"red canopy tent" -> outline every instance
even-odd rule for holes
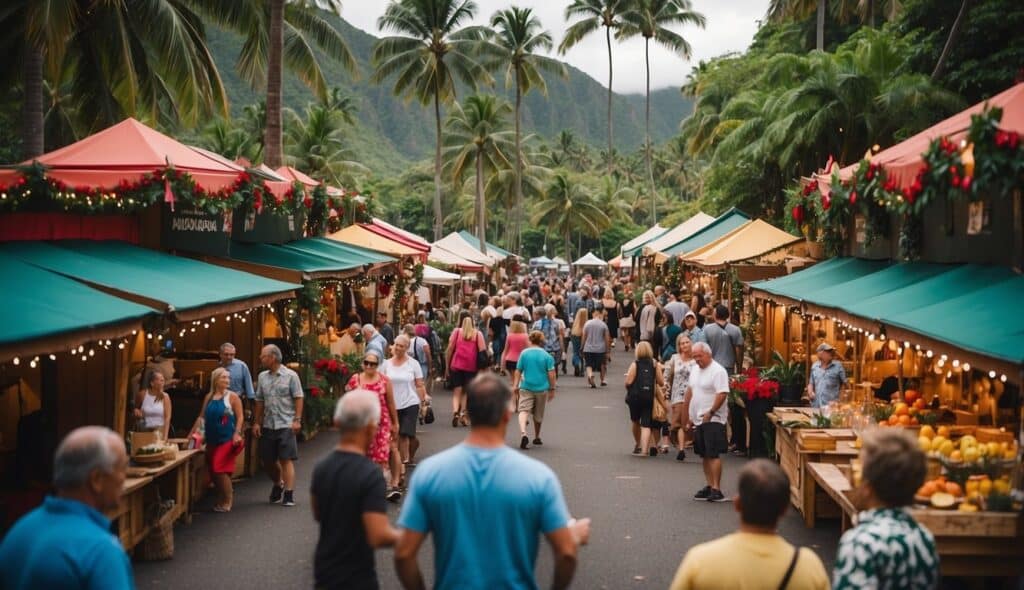
[[[209,191],[216,191],[230,187],[246,172],[243,168],[223,158],[181,143],[131,118],[121,122],[75,143],[40,156],[34,160],[45,167],[45,177],[72,187],[107,188],[113,189],[123,182],[132,183],[140,181],[147,175],[170,167],[189,174],[200,186]],[[11,185],[24,176],[19,170],[0,170],[0,185]],[[22,165],[31,165],[34,161],[25,161]]]
[[[386,228],[381,225],[373,223],[356,224],[363,229],[424,254],[428,254],[432,247],[416,236],[411,238],[401,234],[407,233],[401,230],[401,233]]]
[[[431,245],[428,241],[413,233],[388,223],[379,218],[373,217],[369,225],[377,226],[382,230],[406,239],[414,245],[418,245],[427,252],[431,250]]]
[[[320,185],[320,182],[300,171],[290,166],[283,166],[274,171],[280,176],[291,182],[292,181],[297,181],[308,187],[312,188]]]
[[[1003,131],[1015,131],[1024,135],[1024,83],[1020,83],[986,101],[981,102],[895,145],[873,155],[870,159],[872,163],[881,165],[886,172],[887,178],[895,180],[901,189],[910,186],[923,165],[922,155],[934,139],[944,136],[957,143],[966,136],[973,115],[980,114],[988,108],[999,107],[1003,109],[1002,121],[999,126]],[[839,176],[843,181],[852,178],[861,163],[857,162],[839,170]],[[819,183],[827,186],[831,181],[831,169],[817,175]]]

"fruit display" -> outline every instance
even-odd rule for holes
[[[1006,461],[1013,461],[1017,454],[1016,442],[995,442],[981,443],[972,435],[964,435],[957,441],[952,440],[949,426],[941,426],[934,428],[928,425],[923,425],[919,431],[918,440],[920,449],[931,456],[942,458],[951,463],[964,463],[968,464],[989,463],[1000,463]]]
[[[929,410],[928,405],[916,390],[907,390],[904,394],[902,400],[895,400],[890,403],[876,406],[874,414],[879,426],[899,426],[906,427],[924,424],[934,426],[938,420],[938,414]]]

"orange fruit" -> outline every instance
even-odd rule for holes
[[[900,415],[898,418],[898,423],[902,426],[909,426],[911,423],[911,419],[909,415],[903,414],[905,415]]]
[[[894,410],[894,414],[899,416],[908,415],[909,413],[909,406],[905,403],[896,403]]]
[[[958,497],[963,495],[963,491],[960,485],[954,482],[947,482],[945,485],[945,491],[953,496]]]
[[[919,398],[913,403],[913,407],[920,411],[921,410],[923,410],[927,408],[927,404],[926,403],[923,399]]]
[[[939,426],[937,432],[938,435],[948,438],[950,435],[950,430],[948,426]]]
[[[920,393],[915,390],[907,390],[904,394],[904,400],[909,404],[913,404],[916,400],[920,399]]]
[[[888,424],[894,426],[898,424],[900,416],[896,415],[897,414],[892,414],[888,419]]]
[[[918,418],[916,417],[912,417],[910,422],[912,426],[916,426],[920,424]]]

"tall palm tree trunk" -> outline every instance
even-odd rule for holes
[[[282,79],[283,57],[283,16],[285,0],[268,0],[270,11],[267,85],[266,108],[266,125],[264,142],[265,156],[265,163],[270,167],[275,169],[283,164],[282,126]]]
[[[435,192],[433,201],[434,223],[433,225],[434,241],[441,239],[443,231],[442,188],[441,172],[442,168],[442,151],[441,147],[442,137],[440,103],[440,99],[437,89],[434,93],[435,127],[436,134],[435,153],[435,167],[434,176]]]
[[[955,45],[960,33],[962,26],[973,0],[963,0],[959,11],[950,31],[949,35],[934,69],[931,75],[931,80],[936,81],[942,76],[947,61],[952,49]]]
[[[22,130],[23,154],[25,159],[34,158],[44,153],[44,111],[43,88],[43,52],[37,48],[31,46],[27,48],[23,74],[24,78],[23,126]]]
[[[610,33],[611,27],[606,26],[606,41],[608,57],[608,85],[607,108],[607,134],[608,138],[607,167],[607,174],[610,176],[613,170],[613,142],[612,119],[612,106],[613,92],[612,88],[613,78],[613,70],[611,40]]]
[[[566,230],[564,237],[564,241],[565,255],[567,261],[571,264],[573,260],[570,252],[571,242],[571,234],[570,230]]]
[[[652,161],[650,127],[650,76],[649,53],[649,44],[650,38],[645,38],[646,89],[645,132],[646,141],[645,152],[646,166],[651,193],[652,225],[657,223],[656,197],[656,191],[653,174]]]
[[[824,32],[825,20],[826,0],[818,0],[817,9],[816,45],[816,49],[820,51],[824,51]]]
[[[515,122],[515,146],[516,154],[515,173],[516,209],[511,220],[514,228],[513,239],[510,243],[513,252],[519,253],[521,239],[523,212],[522,171],[521,136],[520,125],[521,102],[522,98],[520,72],[517,68],[516,73]]]
[[[477,236],[481,252],[486,255],[487,251],[485,236],[486,233],[483,173],[483,154],[481,149],[477,150],[475,166],[476,168],[476,196],[477,218]]]

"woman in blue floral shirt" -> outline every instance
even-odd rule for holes
[[[862,494],[861,504],[867,508],[857,515],[857,526],[844,533],[840,541],[833,577],[833,589],[922,590],[936,588],[939,580],[939,560],[933,535],[913,519],[905,508],[912,503],[915,491],[923,484],[926,471],[925,458],[914,439],[899,429],[877,429],[865,435],[861,453],[863,481],[860,490]]]

